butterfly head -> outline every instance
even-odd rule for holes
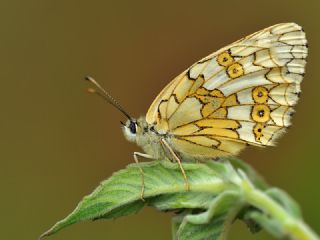
[[[121,122],[121,123],[123,126],[122,128],[124,135],[128,141],[135,142],[136,140],[137,133],[140,132],[140,127],[138,125],[137,121],[134,119],[128,119],[126,122],[126,123]]]
[[[95,81],[91,76],[84,78],[92,83],[96,86],[97,90],[90,88],[88,89],[90,93],[94,93],[100,96],[117,109],[128,119],[125,123],[121,122],[123,132],[127,140],[143,145],[152,138],[156,137],[157,134],[153,126],[149,126],[146,121],[145,116],[137,119],[131,117],[124,109],[106,90],[101,87],[99,83]]]
[[[148,135],[151,131],[144,117],[139,117],[141,118],[135,119],[132,118],[127,120],[126,123],[121,122],[124,135],[127,140],[133,142],[137,142],[137,138],[141,140],[144,136]]]

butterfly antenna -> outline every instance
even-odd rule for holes
[[[112,105],[116,108],[121,112],[130,120],[132,119],[129,114],[125,111],[119,103],[105,90],[96,80],[89,76],[86,76],[85,79],[86,80],[94,84],[101,92],[95,90],[95,89],[90,88],[87,90],[91,93],[94,93],[100,96],[105,99],[108,103]]]

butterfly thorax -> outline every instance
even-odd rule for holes
[[[147,123],[144,116],[137,119],[128,120],[123,128],[124,135],[128,141],[134,142],[143,149],[145,153],[151,156],[155,159],[164,159],[168,158],[167,155],[162,146],[161,141],[162,138],[167,139],[170,137],[166,134],[161,134],[156,130],[154,126]]]

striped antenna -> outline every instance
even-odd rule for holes
[[[95,89],[90,88],[89,87],[88,92],[97,94],[98,95],[105,99],[108,103],[112,105],[116,108],[121,112],[130,120],[132,119],[130,116],[115,99],[99,84],[96,80],[89,76],[86,76],[85,79],[86,80],[90,82],[96,86],[100,91],[96,91]]]

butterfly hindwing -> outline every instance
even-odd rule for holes
[[[167,85],[151,105],[146,117],[147,123],[154,124],[158,132],[172,134],[172,143],[178,151],[208,156],[212,156],[224,154],[237,154],[246,144],[262,146],[274,145],[275,141],[285,130],[290,124],[290,119],[293,112],[293,107],[297,102],[300,91],[300,84],[304,75],[307,53],[307,42],[302,28],[295,23],[285,23],[276,25],[265,29],[240,40],[220,50],[197,62]]]

